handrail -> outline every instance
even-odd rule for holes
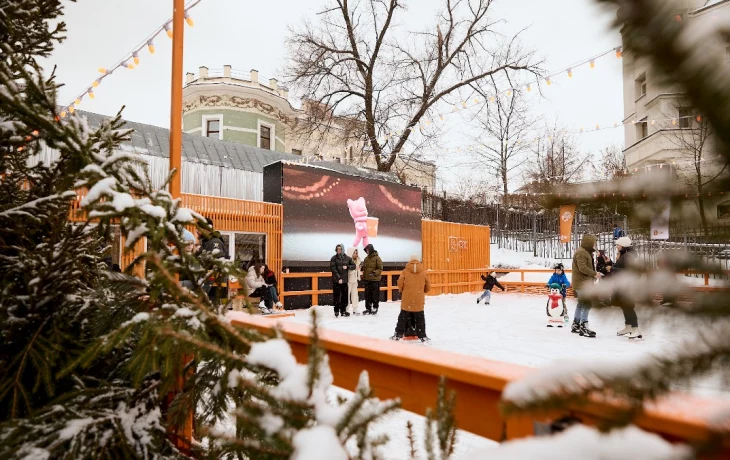
[[[400,398],[403,408],[422,415],[435,404],[439,377],[446,376],[448,389],[456,393],[455,415],[459,428],[496,441],[534,435],[534,423],[568,414],[560,413],[505,417],[499,409],[502,392],[507,384],[528,374],[532,368],[433,349],[425,349],[395,342],[322,329],[320,333],[320,344],[327,351],[335,385],[350,390],[355,390],[361,370],[368,371],[371,386],[380,399]],[[709,440],[713,434],[709,420],[721,410],[730,410],[730,402],[712,400],[679,393],[647,406],[646,410],[636,418],[635,424],[643,429],[660,435],[670,440],[690,443]],[[299,363],[307,363],[310,326],[281,321],[278,325]],[[568,412],[589,424],[608,419],[619,403],[603,400],[597,400],[589,405],[571,408]],[[233,324],[239,327],[249,327],[265,333],[272,333],[274,324],[264,318],[240,312],[228,313]],[[730,442],[723,446],[723,454],[730,455]]]

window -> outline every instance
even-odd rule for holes
[[[646,95],[647,89],[646,75],[645,73],[636,79],[635,84],[636,98],[637,100]]]
[[[271,128],[262,124],[260,127],[260,148],[267,149],[271,150]]]
[[[223,241],[228,249],[229,260],[234,261],[239,266],[251,261],[256,262],[266,262],[266,234],[254,233],[230,232],[221,232],[221,237]]]
[[[209,137],[220,138],[220,120],[216,119],[211,119],[206,121],[206,136]]]
[[[302,155],[302,150],[300,149],[292,149],[292,154],[298,155]]]
[[[718,220],[722,219],[725,220],[730,219],[730,202],[725,202],[717,205],[717,216]]]
[[[683,129],[687,129],[691,127],[692,117],[693,119],[691,108],[679,108],[678,110],[679,128]]]
[[[334,162],[338,163],[342,163],[342,158],[338,157],[335,157],[334,160]]]
[[[646,117],[637,122],[636,127],[636,132],[638,141],[639,140],[646,138],[648,135],[648,121]]]

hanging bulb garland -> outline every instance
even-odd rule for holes
[[[92,83],[85,91],[73,98],[73,102],[62,108],[59,114],[59,118],[64,118],[68,113],[73,114],[76,106],[79,106],[84,96],[88,94],[90,99],[94,98],[93,88],[99,87],[103,79],[111,75],[117,69],[121,67],[131,70],[141,63],[140,52],[146,47],[150,55],[155,53],[154,39],[164,30],[171,39],[173,32],[171,25],[171,18],[161,26],[157,28],[130,52],[126,54],[124,58],[120,59],[115,65],[108,68],[99,66],[98,71],[101,75],[92,82]],[[190,27],[193,27],[194,23],[189,11],[203,0],[191,0],[185,8],[185,20]]]

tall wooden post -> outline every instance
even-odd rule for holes
[[[184,0],[173,0],[173,22],[172,26],[173,34],[171,90],[170,133],[170,170],[176,169],[177,171],[170,184],[170,192],[173,198],[179,198],[181,191],[182,158],[182,102],[183,68],[184,30]]]
[[[184,0],[173,0],[173,17],[172,28],[173,34],[171,84],[170,143],[170,170],[177,170],[170,183],[169,190],[173,198],[179,198],[181,193],[182,155],[182,100],[184,33],[185,17]],[[193,415],[191,411],[186,417],[183,425],[180,429],[174,425],[168,414],[168,430],[172,443],[185,454],[190,453],[192,442]],[[176,378],[176,391],[167,395],[168,408],[178,391],[183,391],[185,378],[190,376],[184,375],[185,365],[193,359],[193,355],[186,355],[183,359]]]

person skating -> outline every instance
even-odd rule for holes
[[[588,320],[588,314],[591,307],[590,304],[580,298],[580,291],[588,287],[595,281],[604,275],[596,271],[593,258],[593,252],[595,252],[596,236],[589,234],[585,234],[582,238],[580,247],[575,252],[572,262],[572,283],[578,302],[571,331],[586,337],[595,337],[596,333],[589,329]]]
[[[629,296],[619,291],[614,295],[614,304],[618,305],[622,310],[625,318],[625,327],[617,332],[617,336],[626,336],[630,339],[643,338],[638,326],[638,318],[635,309],[635,303]],[[631,266],[637,260],[637,255],[633,248],[631,239],[627,237],[621,237],[616,240],[616,244],[619,254],[616,262],[613,267],[613,275],[619,274]]]
[[[399,340],[404,337],[408,324],[415,324],[415,329],[417,337],[424,343],[429,343],[430,341],[426,334],[425,315],[424,311],[425,299],[425,295],[430,291],[430,282],[423,265],[419,260],[419,256],[413,254],[409,259],[408,263],[400,275],[397,283],[401,296],[401,310],[396,324],[395,333],[390,339],[393,340]]]
[[[361,262],[357,248],[349,247],[346,254],[351,258],[356,268],[357,269],[348,271],[348,302],[351,307],[352,314],[356,316],[360,314],[358,311],[359,298],[358,291],[358,284],[361,278],[361,271],[359,269]]]
[[[365,288],[365,310],[362,315],[374,315],[378,312],[380,297],[380,287],[381,275],[383,268],[382,261],[372,244],[368,244],[363,250],[367,255],[362,266],[362,276],[364,280]]]
[[[554,267],[554,272],[551,276],[547,283],[548,289],[553,284],[559,285],[562,297],[562,304],[563,310],[561,316],[564,317],[568,314],[566,302],[567,290],[571,285],[564,271],[564,265],[561,263],[557,263]]]
[[[333,288],[333,299],[335,318],[341,315],[345,318],[351,315],[347,312],[348,296],[348,288],[349,272],[355,270],[356,268],[352,260],[348,255],[344,253],[344,247],[341,243],[336,246],[336,254],[330,259],[330,269],[332,274]]]
[[[485,304],[488,305],[490,304],[491,296],[491,291],[495,286],[499,287],[503,291],[505,291],[505,287],[500,284],[496,278],[496,272],[492,272],[486,275],[488,276],[481,275],[481,279],[485,281],[483,287],[484,291],[481,295],[477,300],[479,304],[481,300],[486,298]]]

